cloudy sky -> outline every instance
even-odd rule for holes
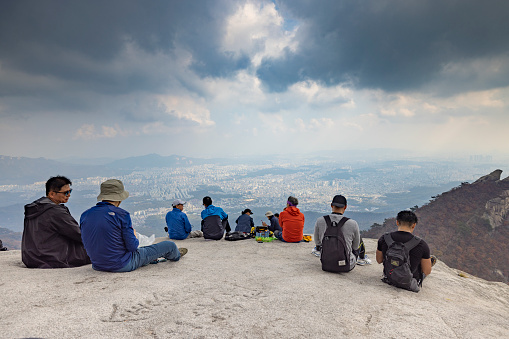
[[[120,157],[152,153],[208,157],[254,154],[308,153],[324,150],[348,150],[383,148],[406,149],[425,156],[437,152],[455,154],[509,154],[509,2],[470,0],[427,1],[383,0],[364,1],[322,0],[232,1],[228,0],[150,1],[119,0],[115,1],[43,1],[5,0],[0,2],[0,151],[1,155],[59,158],[71,156],[92,157]]]

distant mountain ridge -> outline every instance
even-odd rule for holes
[[[46,181],[49,177],[57,175],[64,175],[70,178],[82,178],[98,176],[118,176],[131,173],[131,171],[152,168],[167,168],[182,167],[205,164],[222,164],[226,165],[238,163],[244,159],[236,159],[216,158],[210,159],[186,157],[177,155],[163,156],[156,154],[150,154],[146,155],[130,157],[109,162],[109,163],[97,165],[83,164],[77,164],[74,159],[72,163],[42,158],[14,157],[10,156],[0,155],[0,185],[19,184],[30,184],[39,181]]]
[[[116,160],[106,165],[106,166],[111,168],[126,169],[130,169],[159,168],[171,167],[180,166],[178,167],[209,163],[213,162],[210,160],[174,155],[166,156],[162,156],[158,154],[148,154],[148,155],[129,157],[124,159]]]
[[[74,178],[98,176],[100,175],[104,176],[112,174],[112,169],[104,166],[94,165],[84,165],[70,164],[63,162],[42,158],[13,157],[0,155],[0,185],[19,184],[31,184],[40,181],[46,182],[50,176],[65,175]]]
[[[43,158],[38,158],[16,157],[0,155],[0,171],[1,175],[0,180],[0,185],[17,184],[30,184],[39,181],[46,181],[49,177],[57,175],[63,175],[73,178],[77,178],[99,176],[113,176],[126,174],[133,170],[160,167],[190,166],[199,164],[212,163],[214,160],[192,158],[174,155],[168,156],[161,156],[157,154],[143,155],[145,156],[130,157],[123,159],[113,161],[104,165],[85,165],[73,163],[69,163]]]
[[[9,250],[14,249],[20,249],[21,247],[21,243],[22,233],[20,232],[14,232],[8,229],[0,227],[0,240],[2,240],[3,246],[8,248]]]
[[[413,208],[419,219],[415,234],[426,240],[433,254],[448,265],[465,271],[488,280],[509,283],[509,206],[509,177],[501,180],[501,170],[496,170],[491,173],[482,177],[470,184],[465,182],[449,191],[436,196],[427,204],[421,207]],[[397,230],[395,218],[385,219],[383,225],[374,225],[370,230],[362,232],[362,237],[377,238],[386,232]]]

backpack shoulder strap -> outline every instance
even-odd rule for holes
[[[383,237],[384,237],[384,240],[387,246],[388,247],[389,247],[394,243],[394,239],[393,241],[391,234],[388,232],[386,233],[385,233]]]
[[[419,237],[415,236],[413,236],[413,238],[408,241],[404,244],[406,249],[409,251],[407,252],[409,252],[420,243],[421,239]]]
[[[323,217],[326,223],[326,229],[324,235],[325,236],[332,236],[332,235],[336,236],[338,235],[341,228],[349,218],[344,217],[338,222],[333,225],[332,221],[331,220],[330,215],[327,215]]]
[[[336,226],[339,228],[340,228],[351,218],[344,217],[338,222],[337,222],[335,226]],[[323,217],[326,223],[327,227],[328,228],[332,226],[332,222],[330,216],[331,215],[325,215]]]
[[[327,228],[331,227],[332,226],[332,222],[330,216],[328,215],[327,215],[323,216],[323,217],[326,223]]]
[[[340,228],[351,218],[344,217],[337,223],[338,228]]]

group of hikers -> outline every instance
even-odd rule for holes
[[[130,196],[119,179],[110,179],[101,183],[96,205],[82,213],[79,224],[71,215],[66,205],[72,192],[71,181],[63,176],[55,176],[46,181],[46,196],[26,205],[22,243],[22,261],[29,268],[59,268],[78,267],[91,263],[94,270],[114,272],[128,272],[149,264],[168,260],[177,261],[189,251],[185,248],[178,248],[172,240],[183,240],[189,237],[202,237],[207,240],[219,240],[232,232],[227,215],[222,208],[213,205],[210,196],[203,197],[204,208],[201,214],[201,231],[194,230],[184,210],[185,201],[177,199],[172,203],[173,209],[167,213],[165,230],[168,234],[168,240],[140,247],[138,237],[132,225],[129,212],[118,206]],[[379,239],[376,252],[376,261],[384,266],[384,282],[416,292],[421,288],[423,279],[431,273],[431,268],[435,261],[425,241],[413,235],[418,219],[412,211],[401,211],[397,216],[397,231],[386,234]],[[316,220],[314,231],[315,248],[311,252],[320,258],[323,270],[331,272],[350,272],[357,264],[362,265],[371,263],[365,252],[357,222],[343,215],[348,205],[344,195],[335,195],[331,203],[331,213]],[[262,223],[277,239],[287,243],[297,243],[303,241],[305,216],[298,208],[298,199],[290,195],[282,212],[274,214],[270,210],[265,213],[268,223]],[[249,234],[254,228],[251,209],[245,209],[236,221],[235,233]]]

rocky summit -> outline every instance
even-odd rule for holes
[[[471,183],[465,182],[449,191],[433,197],[428,204],[413,209],[418,217],[419,221],[414,233],[427,241],[433,254],[450,266],[463,270],[475,275],[492,281],[509,282],[509,216],[509,178],[501,179],[502,170],[496,170]],[[377,238],[383,234],[397,229],[395,218],[386,219],[382,226],[372,228],[362,233],[364,237]]]
[[[288,244],[279,242],[259,243],[251,239],[236,242],[203,240],[198,238],[175,242],[180,246],[188,248],[189,253],[178,262],[165,262],[144,267],[129,273],[95,272],[90,265],[69,269],[28,269],[22,265],[20,251],[0,252],[0,286],[2,293],[2,314],[0,318],[0,338],[7,338],[302,338],[509,338],[509,285],[496,282],[490,282],[451,268],[440,260],[425,280],[423,289],[418,293],[395,288],[381,282],[382,265],[376,264],[361,266],[346,274],[335,274],[322,271],[319,259],[311,254],[313,243]],[[376,239],[365,239],[368,256],[375,258]]]

